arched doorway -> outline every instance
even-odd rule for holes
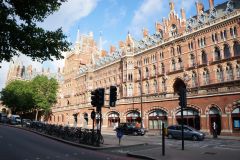
[[[196,109],[188,107],[186,108],[184,108],[183,111],[183,121],[184,125],[187,125],[192,127],[198,130],[200,130],[200,118],[199,113]],[[179,123],[177,124],[181,124],[181,109],[179,109],[179,110],[176,114],[176,121]]]
[[[210,131],[212,134],[213,130],[213,123],[215,122],[217,125],[217,134],[220,135],[221,131],[221,114],[218,108],[214,107],[211,107],[209,111],[209,121]]]
[[[167,113],[164,111],[160,109],[156,109],[149,113],[149,122],[148,120],[149,125],[148,125],[150,130],[157,130],[162,129],[162,123],[164,123],[166,128],[167,124]]]
[[[110,112],[110,114],[108,116],[108,127],[114,127],[118,126],[118,125],[120,122],[119,113],[115,112]]]
[[[141,122],[140,113],[137,111],[130,111],[126,116],[126,122],[128,123],[132,123],[139,122],[140,123]]]
[[[232,119],[232,123],[233,131],[240,131],[240,106],[236,107],[232,112],[231,115]]]
[[[87,128],[88,122],[88,113],[84,113],[83,116],[84,117],[83,128]]]

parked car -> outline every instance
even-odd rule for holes
[[[8,121],[7,114],[3,113],[0,113],[0,122],[3,123],[7,123]]]
[[[185,125],[184,126],[184,139],[190,139],[195,141],[198,140],[203,140],[205,138],[205,134],[204,133],[197,130],[189,126]],[[167,136],[169,139],[176,138],[181,138],[182,134],[181,129],[181,125],[171,125],[173,126],[168,126],[167,131]]]
[[[30,126],[31,122],[31,120],[29,119],[22,119],[22,125],[28,127]]]
[[[140,127],[136,127],[136,124],[134,123],[120,123],[118,127],[116,127],[115,131],[119,131],[123,132],[124,135],[132,134],[133,135],[139,135],[143,136],[145,133],[145,129]]]
[[[11,115],[10,118],[10,124],[17,125],[17,124],[21,124],[21,119],[19,115]]]

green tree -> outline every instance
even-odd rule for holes
[[[63,33],[61,27],[55,31],[47,31],[42,28],[37,26],[36,22],[43,22],[45,18],[54,12],[57,11],[63,2],[66,2],[66,0],[0,0],[0,62],[3,60],[10,61],[12,57],[21,53],[26,55],[30,57],[34,60],[42,61],[49,60],[53,60],[53,57],[57,59],[63,58],[62,53],[64,51],[68,51],[70,43],[67,42],[66,37]]]
[[[20,112],[30,111],[33,106],[32,90],[30,86],[30,82],[26,81],[24,81],[16,80],[11,82],[2,90],[1,95],[1,99],[4,105],[8,106],[12,111],[13,113]]]
[[[58,82],[53,78],[48,79],[48,77],[46,76],[36,76],[32,81],[33,97],[36,113],[36,120],[38,116],[38,113],[40,110],[44,112],[45,113],[50,113],[50,110],[53,104],[57,102],[57,96]]]

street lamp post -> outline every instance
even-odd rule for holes
[[[142,71],[140,69],[142,68],[138,67],[134,67],[137,69],[138,69],[140,77],[140,103],[141,115],[140,119],[141,117],[141,128],[143,128],[143,113],[142,100]]]

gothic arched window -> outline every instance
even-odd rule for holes
[[[222,67],[220,66],[218,66],[217,71],[217,78],[218,82],[223,82],[224,80]]]
[[[204,85],[208,85],[210,82],[210,77],[208,69],[205,68],[203,72],[203,81]]]
[[[232,65],[229,63],[228,62],[226,69],[227,82],[228,81],[234,80],[233,79],[233,72]]]
[[[215,61],[221,60],[221,56],[220,51],[218,47],[215,47],[214,51]]]
[[[154,93],[157,93],[158,89],[157,82],[157,80],[154,80],[153,87],[154,85]]]
[[[172,61],[172,71],[175,71],[176,69],[176,64],[174,58]]]
[[[227,59],[225,58],[230,58],[231,54],[230,56],[230,50],[228,45],[226,44],[224,44],[224,58]]]
[[[197,75],[195,71],[193,71],[192,74],[192,87],[196,87],[197,85]]]
[[[149,82],[146,82],[146,94],[149,94],[149,90],[150,92],[149,87]]]
[[[239,42],[235,41],[233,47],[234,52],[234,56],[240,56],[240,46]]]
[[[207,55],[204,50],[203,52],[202,50],[202,56],[201,54],[202,60],[202,64],[207,64],[208,59],[207,61]]]

